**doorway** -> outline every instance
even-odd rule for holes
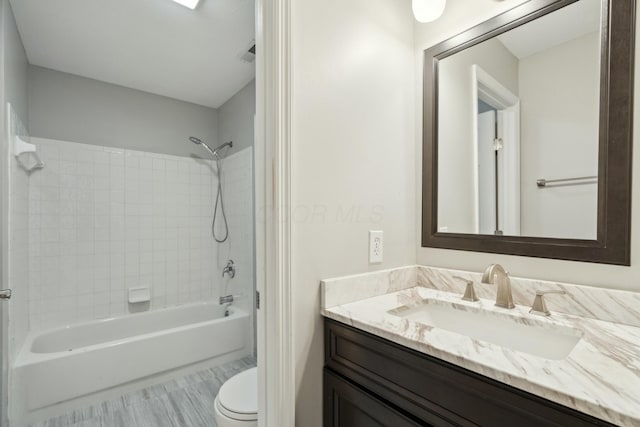
[[[477,234],[508,235],[520,235],[520,134],[519,130],[520,102],[519,98],[506,88],[497,80],[477,65],[472,65],[472,76],[474,132],[473,138],[475,194],[475,230]]]

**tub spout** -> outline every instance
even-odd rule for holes
[[[230,304],[234,302],[234,298],[233,295],[228,295],[224,296],[221,296],[219,299],[219,304],[222,305],[226,304]]]
[[[227,317],[230,315],[229,307],[231,306],[234,300],[234,299],[233,295],[227,295],[225,296],[221,296],[219,299],[219,304],[224,306],[224,316]]]

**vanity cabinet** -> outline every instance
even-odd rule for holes
[[[454,365],[329,319],[325,319],[324,420],[324,427],[423,426],[501,426],[534,427],[613,426],[606,422]]]
[[[324,378],[325,402],[325,426],[374,427],[383,427],[387,426],[400,427],[411,427],[423,425],[418,420],[413,419],[408,415],[399,410],[332,371],[331,369],[325,367]]]

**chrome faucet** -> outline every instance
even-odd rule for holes
[[[489,284],[495,284],[497,287],[496,306],[509,309],[515,308],[513,301],[511,286],[508,272],[499,264],[492,264],[487,267],[482,276],[482,283]]]
[[[236,273],[234,261],[233,260],[229,260],[227,264],[224,268],[222,272],[222,277],[224,278],[226,274],[229,274],[230,278],[234,278]]]

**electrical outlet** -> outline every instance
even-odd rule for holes
[[[369,263],[383,263],[383,231],[377,231],[371,230],[369,233]]]

